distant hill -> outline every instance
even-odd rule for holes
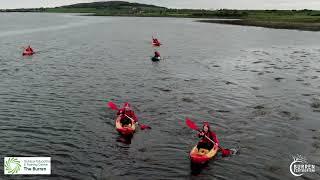
[[[95,8],[100,9],[107,8],[118,9],[137,8],[165,8],[153,5],[137,3],[132,3],[124,1],[103,1],[105,2],[100,2],[82,3],[74,4],[72,5],[62,6],[59,8]]]
[[[226,10],[220,11],[214,11],[199,9],[171,9],[164,7],[146,4],[136,3],[132,3],[124,1],[105,1],[102,2],[81,3],[70,5],[53,8],[46,8],[45,10],[46,12],[67,13],[90,13],[96,16],[130,16],[161,17],[229,17],[229,18],[246,16],[247,14],[241,11]]]
[[[124,1],[106,1],[102,2],[80,3],[77,4],[69,5],[53,8],[46,8],[46,12],[70,13],[91,13],[98,16],[161,16],[162,13],[167,10],[167,8],[153,5],[137,3],[132,3]]]

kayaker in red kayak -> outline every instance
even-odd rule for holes
[[[213,148],[218,148],[219,146],[219,141],[215,133],[210,130],[210,126],[208,122],[204,122],[203,127],[200,133],[198,133],[198,137],[203,138],[200,141],[197,146],[198,150],[201,148],[211,150]],[[214,144],[207,138],[209,138],[216,143]]]
[[[152,36],[152,44],[155,46],[160,46],[161,44],[157,38],[153,38]]]
[[[30,52],[33,53],[34,52],[32,48],[31,49],[30,44],[25,50],[26,52]]]
[[[159,43],[158,39],[154,39],[153,42],[155,44],[159,44]]]
[[[122,115],[120,116],[127,117],[129,119],[128,117],[132,118],[135,122],[136,123],[138,122],[138,118],[136,116],[129,103],[126,102],[124,105],[125,106],[118,111],[117,115]],[[131,124],[131,119],[130,122]]]
[[[155,44],[159,44],[159,42],[157,38],[153,38],[152,36],[153,42]]]
[[[120,122],[123,127],[131,127],[132,126],[132,122],[131,119],[130,119],[126,116],[125,115],[121,115],[121,117]]]

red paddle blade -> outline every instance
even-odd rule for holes
[[[107,103],[109,104],[107,104],[109,108],[111,108],[113,110],[119,110],[116,104],[111,101],[109,102]]]
[[[146,125],[140,124],[140,129],[142,130],[147,129],[151,129],[151,127]]]
[[[188,118],[186,118],[186,125],[190,128],[194,130],[197,130],[198,132],[199,129],[195,123],[191,120]]]
[[[222,156],[225,157],[233,154],[233,151],[229,149],[222,149]]]

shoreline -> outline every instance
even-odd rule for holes
[[[316,22],[291,21],[278,20],[277,18],[268,20],[264,19],[256,19],[252,18],[252,19],[240,17],[233,17],[229,16],[225,17],[221,16],[214,17],[210,16],[210,17],[193,16],[190,14],[167,14],[161,15],[155,14],[149,13],[151,14],[124,14],[118,13],[120,14],[89,12],[72,12],[60,11],[62,12],[54,11],[12,11],[8,12],[0,11],[0,13],[30,13],[66,13],[77,14],[80,16],[97,16],[102,17],[100,16],[113,17],[150,17],[173,18],[186,18],[195,19],[195,22],[209,23],[222,24],[232,25],[247,26],[259,27],[275,29],[285,29],[290,30],[307,31],[311,31],[316,32],[320,31],[320,21]]]
[[[269,21],[256,20],[244,19],[241,19],[237,20],[199,20],[196,22],[208,23],[225,24],[232,25],[249,26],[260,27],[276,29],[286,29],[290,30],[309,31],[320,31],[320,23],[316,23],[298,22],[289,22]]]

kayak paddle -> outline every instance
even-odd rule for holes
[[[190,128],[199,132],[200,132],[200,129],[198,127],[191,119],[187,118],[186,119],[186,125]],[[222,153],[222,156],[228,156],[232,154],[233,154],[234,151],[229,149],[225,149],[220,146],[217,146],[221,149]],[[215,144],[215,142],[205,135],[206,138],[214,144]]]
[[[109,108],[113,110],[118,110],[116,111],[120,110],[117,106],[116,104],[111,101],[109,102],[107,103],[109,104],[107,104]],[[147,129],[151,129],[151,127],[147,125],[141,124],[137,122],[136,122],[140,127],[141,130]],[[132,118],[126,115],[124,116],[128,117],[130,120],[134,121]]]
[[[113,110],[119,110],[119,109],[116,104],[111,101],[109,102],[108,103],[108,107],[112,109]]]

